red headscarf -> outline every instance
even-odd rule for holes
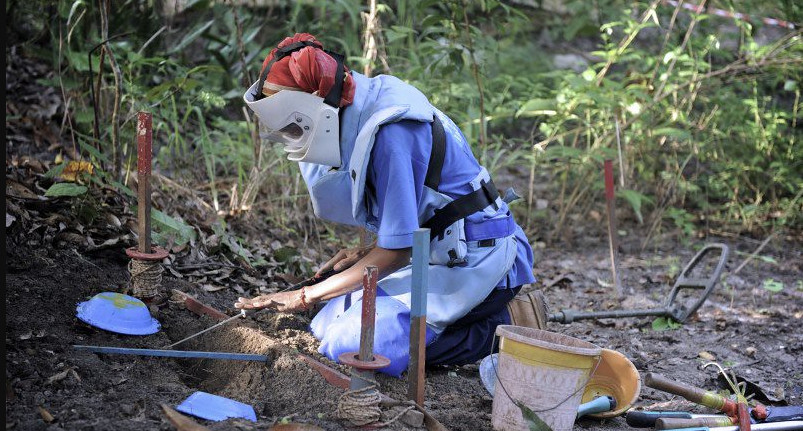
[[[297,33],[292,37],[287,37],[274,48],[265,59],[262,66],[262,71],[274,57],[278,49],[296,42],[308,41],[314,43],[317,47],[309,46],[301,49],[283,58],[272,65],[267,77],[266,82],[282,86],[298,88],[309,93],[313,93],[317,91],[317,95],[325,98],[333,86],[337,65],[337,61],[323,51],[323,45],[312,35],[305,33]],[[353,102],[355,87],[354,83],[347,67],[343,66],[345,72],[340,107],[347,106]]]

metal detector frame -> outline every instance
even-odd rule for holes
[[[679,323],[683,323],[698,310],[713,290],[719,280],[722,271],[729,255],[729,249],[725,244],[715,243],[707,245],[693,257],[679,275],[670,293],[664,306],[660,308],[636,310],[619,310],[588,312],[567,309],[548,315],[548,321],[568,324],[577,320],[592,319],[638,317],[656,316],[670,317]],[[719,261],[712,275],[708,279],[691,278],[690,274],[699,264],[705,255],[715,250],[720,250]],[[689,309],[685,304],[679,306],[673,303],[682,289],[705,289],[702,295]]]

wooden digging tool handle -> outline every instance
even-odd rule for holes
[[[680,396],[694,403],[721,411],[730,416],[737,417],[737,406],[735,402],[725,397],[712,392],[703,390],[684,383],[669,379],[662,375],[654,373],[646,373],[644,376],[644,382],[646,386]]]
[[[740,395],[740,401],[737,405],[737,418],[739,429],[741,431],[751,431],[750,413],[749,412],[746,400]]]
[[[752,431],[780,431],[803,430],[803,421],[788,421],[784,422],[764,423],[756,424],[752,426]],[[731,425],[733,426],[721,427],[703,427],[685,428],[673,430],[674,431],[739,431],[737,425]]]
[[[412,286],[411,309],[410,338],[408,373],[408,399],[415,401],[419,405],[424,405],[425,385],[426,320],[427,306],[428,275],[429,257],[430,229],[421,228],[414,231],[414,237],[412,257]]]
[[[665,430],[698,427],[718,427],[735,425],[733,419],[727,416],[721,416],[723,417],[711,418],[658,418],[655,422],[655,430]]]

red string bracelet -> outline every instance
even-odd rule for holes
[[[300,293],[301,294],[300,299],[302,306],[304,310],[309,310],[309,305],[306,301],[306,296],[305,292],[306,286],[301,288]]]

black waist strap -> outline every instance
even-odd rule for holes
[[[496,199],[500,196],[492,180],[486,182],[481,180],[481,187],[473,192],[462,196],[445,205],[443,208],[436,209],[434,215],[421,226],[430,229],[430,239],[432,240],[438,237],[442,238],[443,234],[447,227],[455,222],[487,207],[492,204],[497,210]]]

